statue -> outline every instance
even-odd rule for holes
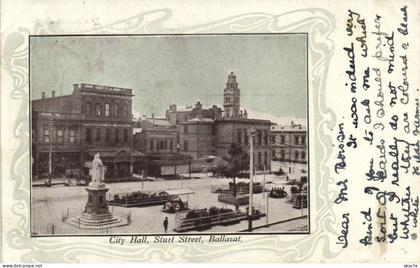
[[[92,162],[92,166],[91,177],[92,179],[91,184],[97,186],[99,186],[103,184],[105,172],[105,168],[102,162],[98,153],[96,153]]]

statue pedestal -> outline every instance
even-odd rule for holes
[[[76,217],[69,218],[68,223],[81,229],[99,229],[108,228],[127,225],[130,224],[130,220],[126,218],[115,216],[110,213],[106,198],[106,194],[109,189],[105,187],[105,183],[90,183],[89,187],[85,188],[88,193],[88,199],[83,212],[80,216]]]
[[[92,181],[87,188],[85,188],[88,193],[88,199],[83,212],[80,216],[68,218],[67,223],[68,223],[81,229],[102,229],[131,224],[131,214],[127,214],[125,218],[112,215],[109,210],[106,198],[107,191],[109,190],[103,182],[104,176],[106,170],[101,161],[98,154],[95,154],[94,160],[92,162],[92,167],[91,171]]]
[[[86,223],[93,223],[97,222],[98,224],[106,222],[113,219],[112,215],[109,210],[106,198],[106,194],[109,189],[104,187],[92,187],[90,184],[89,187],[85,188],[88,193],[88,199],[84,210],[81,216],[81,220]]]

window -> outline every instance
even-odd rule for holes
[[[63,128],[57,128],[57,143],[63,143]]]
[[[87,101],[85,111],[85,115],[90,116],[91,116],[92,112],[91,108],[92,110],[91,104],[92,103],[88,102]]]
[[[154,145],[154,141],[152,140],[150,140],[150,148],[152,151],[154,146],[152,145]]]
[[[306,156],[306,152],[304,151],[302,151],[301,154],[301,159],[304,160],[305,160]]]
[[[100,117],[101,115],[101,105],[98,103],[96,103],[95,110],[96,116]]]
[[[228,102],[230,102],[230,97],[226,97],[225,101]]]
[[[184,127],[184,133],[188,133],[188,126],[186,124]]]
[[[95,141],[99,142],[101,139],[100,140],[101,133],[101,129],[99,128],[96,129]]]
[[[164,149],[167,150],[168,148],[168,141],[166,140],[164,140]]]
[[[114,104],[114,116],[117,117],[119,116],[119,106],[116,102],[116,104]]]
[[[188,121],[189,118],[187,113],[185,116],[185,121]]]
[[[268,145],[268,136],[267,131],[264,131],[264,145]]]
[[[262,159],[262,155],[261,152],[258,152],[258,164],[261,164],[261,160],[262,160],[261,157]]]
[[[271,137],[271,141],[274,145],[275,141],[275,135],[272,135]]]
[[[44,130],[44,135],[43,133],[44,138],[44,142],[50,142],[50,132],[49,127],[45,127]]]
[[[173,150],[173,140],[170,140],[169,147],[170,150]]]
[[[127,143],[128,141],[128,129],[124,129],[124,142]]]
[[[267,168],[268,154],[268,153],[266,150],[264,153],[264,162],[265,168]]]
[[[105,128],[105,141],[108,142],[110,141],[111,131],[108,127],[106,130]]]
[[[188,141],[184,141],[183,146],[184,144],[184,151],[188,151]]]
[[[92,142],[91,141],[92,136],[92,132],[91,128],[86,128],[86,132],[85,141],[88,143]]]
[[[285,142],[285,136],[281,136],[281,143],[284,144]]]
[[[237,143],[240,144],[242,143],[242,131],[240,130],[238,130],[237,135]]]
[[[244,133],[245,132],[244,134],[245,138],[245,144],[248,145],[249,143],[249,139],[247,131],[245,129]]]
[[[115,129],[115,142],[118,143],[119,141],[119,136],[120,135],[119,131],[120,133],[119,129]]]
[[[126,116],[128,115],[128,108],[127,104],[123,104],[123,115]]]
[[[104,111],[105,117],[109,117],[110,115],[110,107],[109,103],[105,103],[105,113]]]
[[[299,143],[299,136],[295,136],[295,145],[298,145]]]
[[[257,130],[258,144],[259,145],[263,144],[262,143],[262,133],[261,132],[263,131]]]
[[[307,144],[306,143],[306,136],[302,136],[301,139],[302,146],[303,145]]]
[[[295,160],[298,160],[299,156],[299,155],[298,151],[295,151]]]
[[[69,132],[69,142],[71,143],[75,143],[75,129],[70,129]]]
[[[285,159],[285,153],[282,149],[281,154],[281,159]]]

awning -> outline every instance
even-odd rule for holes
[[[172,189],[171,190],[167,190],[163,191],[165,192],[169,195],[184,195],[195,194],[195,192],[189,189]]]
[[[101,159],[108,158],[137,158],[142,157],[145,155],[144,154],[132,148],[103,148],[99,149],[91,149],[86,152],[93,158],[97,152],[98,153],[99,153]]]

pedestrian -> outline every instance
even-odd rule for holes
[[[168,223],[168,217],[165,217],[165,221],[164,219],[163,224],[165,233],[167,233]]]

